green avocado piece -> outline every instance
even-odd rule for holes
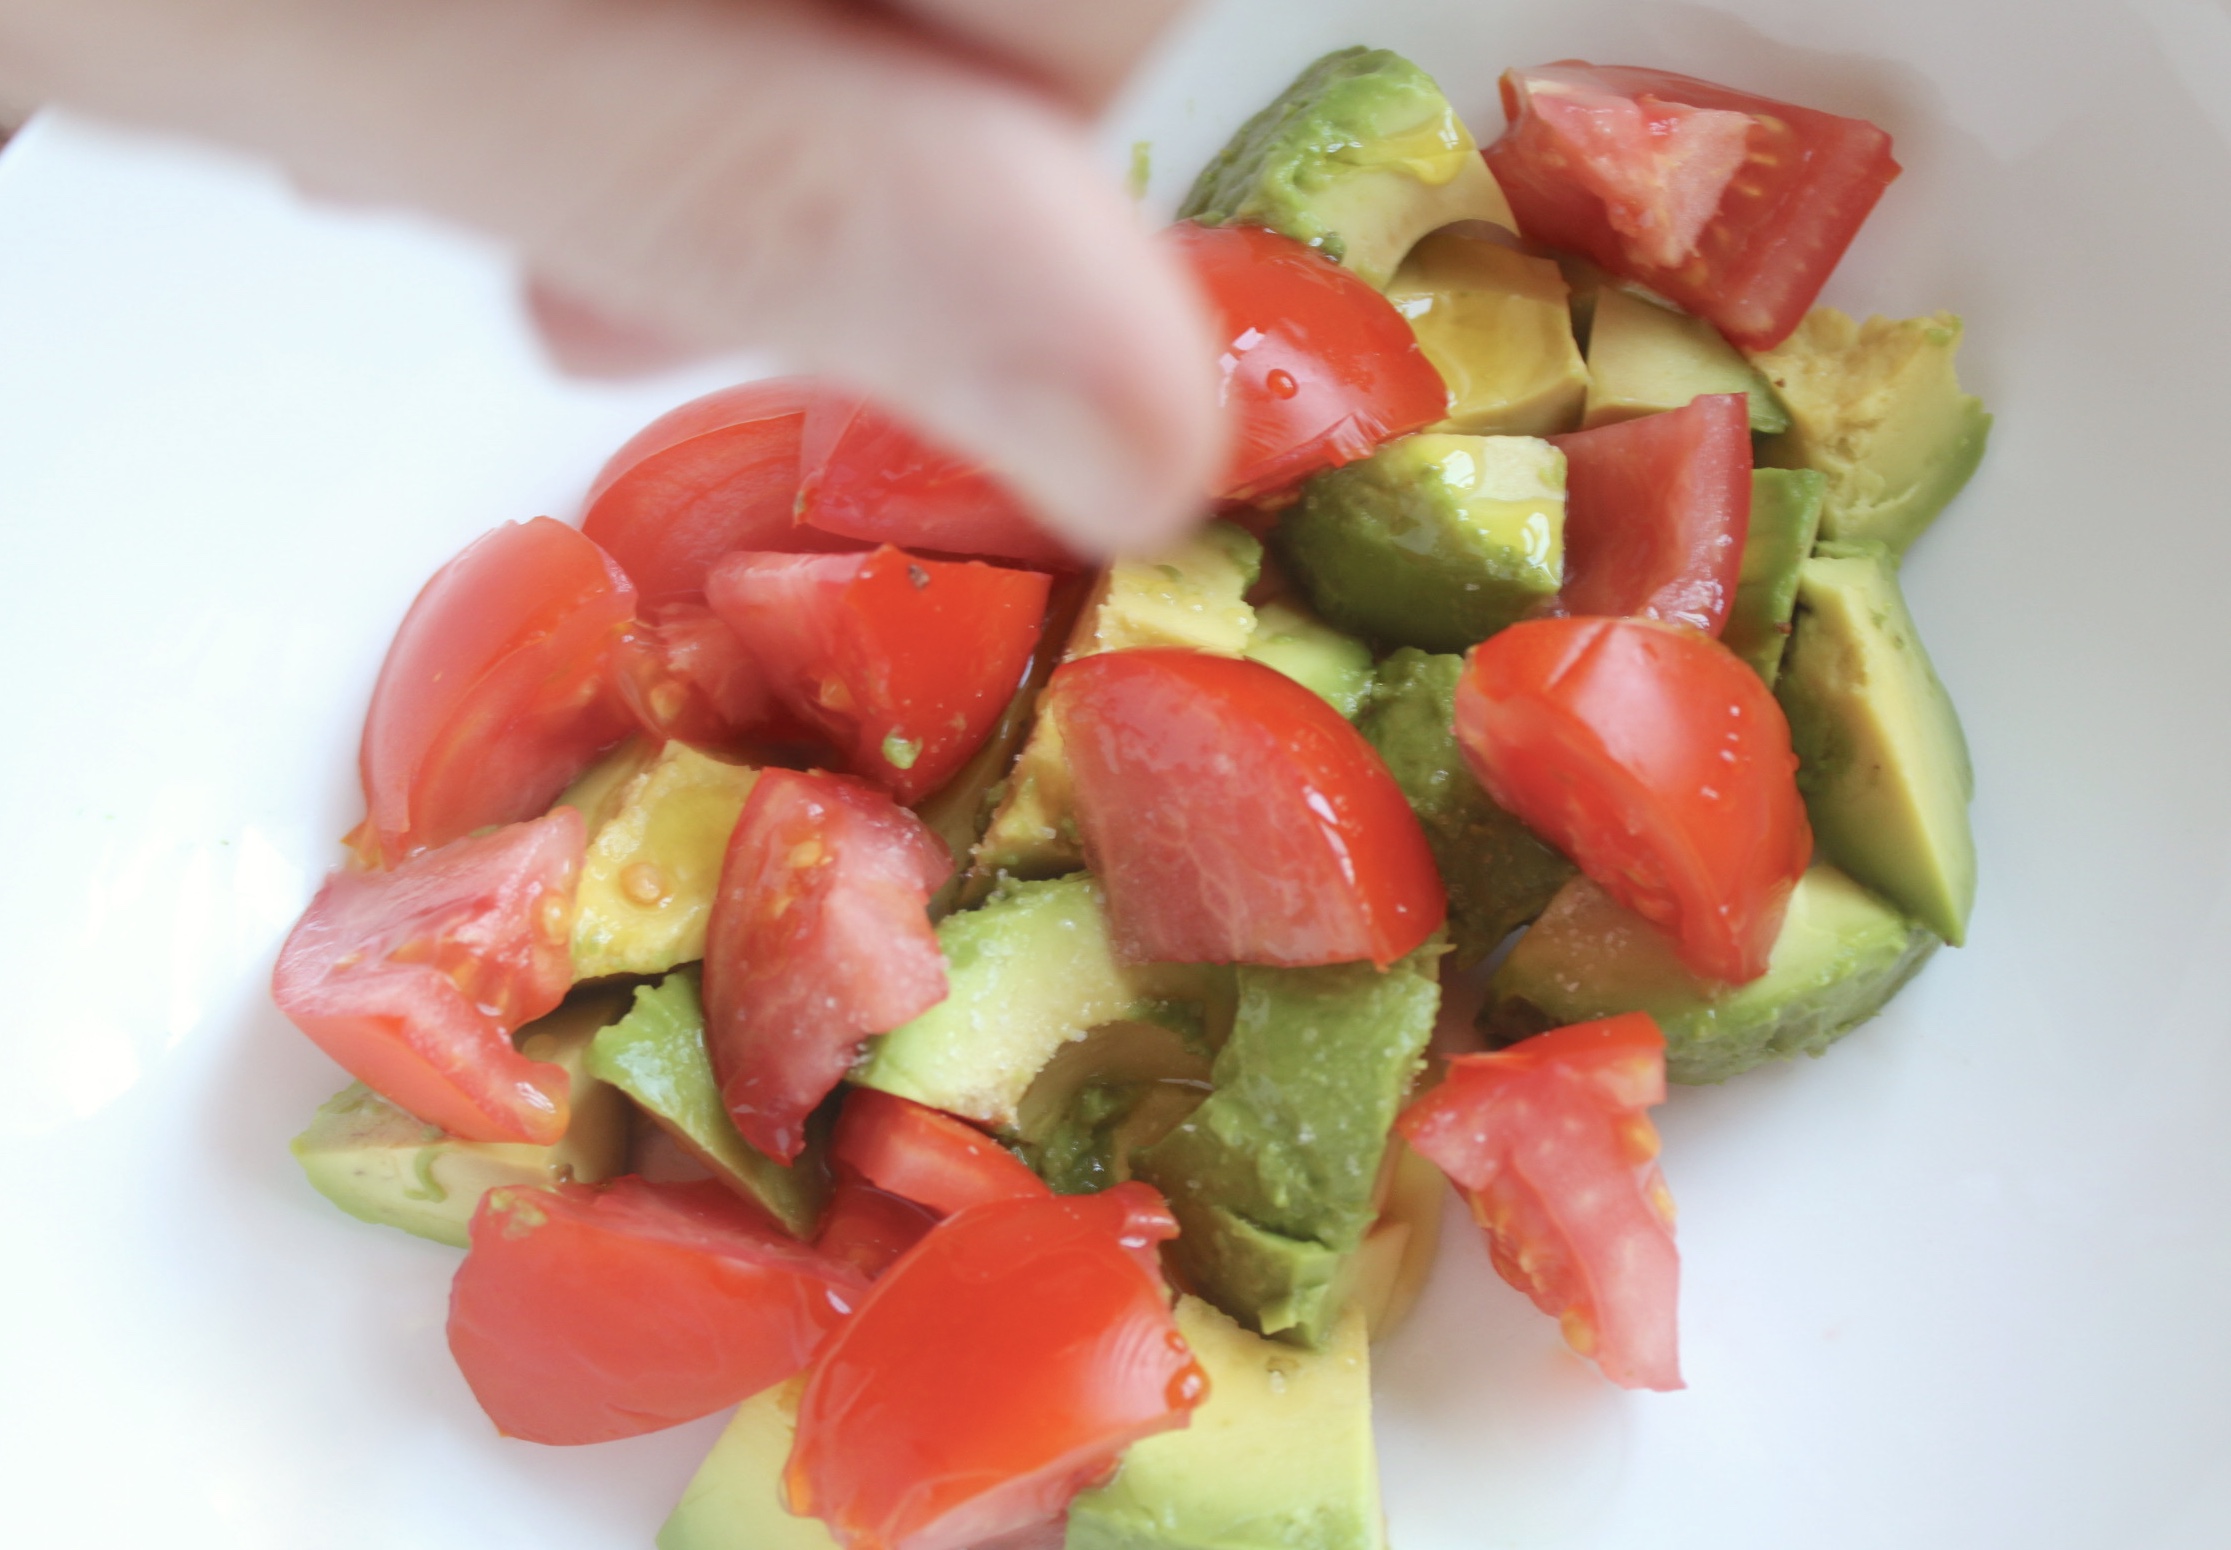
[[[1650,1012],[1666,1036],[1668,1077],[1682,1083],[1716,1083],[1773,1059],[1824,1052],[1830,1044],[1872,1016],[1915,974],[1939,945],[1938,937],[1829,865],[1814,865],[1794,889],[1764,977],[1737,987],[1701,980],[1683,967],[1665,935],[1584,876],[1570,882],[1497,970],[1480,1022],[1492,1043],[1506,1044],[1548,1029],[1634,1011]]]
[[[1960,721],[1919,637],[1899,587],[1897,562],[1885,545],[1824,544],[1801,568],[1796,621],[1776,693],[1787,715],[1800,765],[1798,777],[1820,854],[1883,895],[1955,947],[1962,944],[1976,889],[1976,855],[1968,814],[1975,779]]]
[[[657,986],[637,986],[629,1014],[598,1032],[587,1057],[590,1072],[632,1097],[646,1114],[719,1179],[768,1211],[787,1231],[800,1238],[810,1237],[829,1186],[821,1148],[811,1142],[794,1163],[787,1166],[765,1156],[743,1139],[727,1114],[707,1050],[698,971],[695,967],[667,975]]]
[[[837,1542],[819,1519],[794,1516],[784,1508],[782,1479],[795,1436],[796,1409],[803,1376],[761,1391],[740,1406],[700,1466],[656,1537],[656,1550],[838,1550]]]
[[[1477,219],[1516,229],[1510,208],[1469,132],[1427,72],[1391,51],[1351,47],[1317,59],[1272,103],[1246,122],[1199,176],[1177,215],[1212,226],[1235,223],[1266,227],[1320,249],[1375,287],[1383,289],[1408,250],[1427,233],[1460,220]]]
[[[1441,231],[1419,240],[1387,287],[1386,296],[1407,319],[1424,353],[1441,375],[1451,395],[1448,417],[1429,429],[1464,433],[1545,436],[1578,428],[1590,377],[1575,340],[1567,286],[1555,260],[1533,257],[1496,241],[1458,231]]]
[[[1317,612],[1338,628],[1385,643],[1442,652],[1460,652],[1515,621],[1556,592],[1562,583],[1566,474],[1564,454],[1544,439],[1423,433],[1388,443],[1370,457],[1312,477],[1273,535],[1284,558]]]
[[[600,993],[583,995],[518,1032],[518,1045],[528,1057],[558,1065],[568,1073],[570,1117],[566,1134],[552,1145],[466,1141],[446,1134],[394,1105],[359,1081],[321,1106],[309,1127],[290,1146],[311,1185],[352,1216],[461,1248],[467,1247],[469,1222],[483,1193],[498,1186],[601,1182],[624,1167],[628,1125],[625,1099],[586,1069],[592,1036],[619,1008],[618,997]]]
[[[1256,626],[1244,655],[1273,668],[1311,689],[1352,721],[1361,712],[1373,684],[1373,660],[1368,646],[1288,602],[1266,602],[1256,609]]]
[[[1763,465],[1819,469],[1827,481],[1820,532],[1825,542],[1880,540],[1900,556],[1970,479],[1985,450],[1992,419],[1978,398],[1961,392],[1954,367],[1963,325],[1947,312],[1901,321],[1872,316],[1863,325],[1833,308],[1811,312],[1781,346],[1752,358],[1778,391],[1791,417],[1790,429],[1761,446]]]
[[[1058,1194],[1093,1193],[1129,1179],[1134,1152],[1160,1139],[1203,1100],[1210,1088],[1211,1058],[1205,1038],[1162,1023],[1119,1021],[1101,1025],[1079,1040],[1064,1045],[1033,1081],[1019,1103],[1013,1138],[1022,1156]]]
[[[1768,379],[1709,323],[1613,286],[1600,289],[1594,308],[1587,362],[1588,382],[1583,426],[1587,429],[1684,407],[1701,394],[1748,393],[1751,431],[1774,436],[1789,429],[1790,419]]]
[[[1142,1439],[1125,1451],[1114,1480],[1076,1496],[1069,1510],[1064,1550],[1383,1550],[1385,1539],[1371,1414],[1368,1341],[1359,1311],[1342,1318],[1323,1351],[1305,1351],[1254,1335],[1199,1298],[1183,1297],[1174,1311],[1180,1332],[1208,1377],[1208,1395],[1185,1428]],[[697,1550],[694,1546],[661,1546],[661,1550]]]
[[[1453,964],[1461,970],[1483,959],[1513,930],[1538,916],[1577,869],[1488,796],[1466,764],[1454,734],[1454,696],[1464,659],[1403,648],[1380,664],[1371,704],[1357,725],[1379,754],[1419,818],[1447,889]]]
[[[1770,688],[1777,681],[1792,625],[1801,567],[1815,545],[1826,479],[1814,470],[1757,469],[1753,471],[1751,512],[1739,583],[1720,639],[1755,669]]]

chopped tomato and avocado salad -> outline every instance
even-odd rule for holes
[[[681,406],[626,443],[593,484],[579,528],[542,516],[480,537],[426,583],[389,648],[360,744],[365,817],[279,954],[274,999],[353,1078],[294,1143],[310,1182],[351,1214],[460,1248],[446,1337],[470,1389],[502,1434],[556,1446],[630,1437],[733,1408],[733,1419],[657,1538],[662,1550],[963,1550],[995,1543],[1093,1550],[1375,1550],[1385,1542],[1370,1418],[1370,1345],[1399,1324],[1433,1265],[1448,1185],[1470,1206],[1494,1265],[1614,1385],[1679,1389],[1678,1247],[1652,1111],[1673,1083],[1714,1082],[1844,1037],[1966,929],[1976,887],[1966,743],[1899,587],[1902,557],[1977,467],[1991,420],[1955,379],[1956,317],[1855,320],[1813,304],[1898,165],[1876,125],[1661,71],[1560,61],[1503,77],[1505,124],[1482,145],[1422,68],[1356,47],[1315,62],[1204,170],[1168,234],[1220,327],[1231,452],[1190,535],[1164,553],[1094,565],[1043,529],[1000,481],[856,396],[812,380],[754,381]]]

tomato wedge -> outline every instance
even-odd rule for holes
[[[787,378],[746,383],[699,397],[658,418],[623,445],[604,466],[591,488],[581,529],[619,564],[647,600],[701,595],[710,565],[725,554],[738,549],[820,552],[856,549],[859,543],[799,525],[794,510],[800,479],[800,448],[806,410],[820,389],[811,379]]]
[[[944,1216],[987,1201],[1049,1194],[1049,1188],[1030,1168],[986,1135],[961,1120],[909,1100],[873,1089],[859,1088],[848,1094],[832,1141],[831,1162],[855,1172],[879,1188]]]
[[[657,739],[678,739],[696,746],[723,746],[767,725],[776,709],[763,669],[707,605],[684,598],[646,605],[615,651],[615,675],[620,694],[642,728]]]
[[[728,1110],[746,1141],[778,1161],[794,1160],[805,1141],[805,1118],[842,1079],[864,1038],[896,1028],[945,998],[945,964],[926,913],[927,900],[953,871],[951,853],[921,821],[869,785],[841,776],[770,769],[761,773],[731,835],[709,923],[703,983],[708,1049]]]
[[[469,1251],[453,1282],[447,1337],[456,1362],[483,1408],[504,1435],[547,1444],[585,1444],[650,1432],[709,1414],[802,1370],[823,1341],[865,1297],[868,1280],[850,1265],[796,1243],[718,1182],[654,1184],[629,1175],[598,1189],[566,1184],[552,1191],[515,1185],[489,1191],[473,1216]]]
[[[842,1544],[879,1550],[963,1550],[1058,1518],[1075,1492],[1104,1474],[1131,1441],[1187,1424],[1207,1382],[1179,1335],[1159,1273],[1150,1265],[1153,1244],[1174,1235],[1175,1223],[1152,1190],[1132,1182],[1093,1196],[1019,1198],[977,1206],[948,1218],[875,1284],[861,1308],[816,1358],[801,1398],[795,1443],[785,1477],[791,1511],[824,1519]]]
[[[1049,683],[1049,702],[1071,764],[1076,816],[1085,850],[1107,890],[1112,928],[1123,954],[1138,960],[1304,965],[1368,959],[1382,967],[1420,946],[1445,919],[1446,896],[1416,816],[1370,745],[1321,697],[1261,663],[1179,650],[1143,649],[1098,654],[1064,664]]]
[[[817,1251],[851,1265],[871,1280],[877,1278],[926,1235],[939,1219],[937,1213],[858,1179],[839,1178],[834,1185],[813,1244]]]
[[[1665,1099],[1664,1039],[1648,1014],[1636,1013],[1544,1033],[1503,1052],[1454,1057],[1443,1083],[1404,1112],[1396,1127],[1413,1148],[1436,1164],[1466,1193],[1500,1275],[1559,1321],[1568,1343],[1622,1387],[1680,1389],[1677,1319],[1679,1262],[1672,1229],[1673,1204],[1657,1166],[1658,1138],[1644,1111]]]
[[[1222,343],[1220,395],[1235,443],[1228,465],[1213,493],[1219,499],[1250,502],[1281,494],[1312,473],[1359,459],[1385,441],[1444,418],[1448,410],[1448,389],[1400,312],[1370,285],[1298,240],[1258,228],[1180,222],[1165,233],[1206,291]]]
[[[623,573],[584,535],[547,517],[504,525],[472,544],[435,574],[417,596],[391,644],[372,696],[358,759],[368,815],[349,841],[363,860],[386,865],[492,824],[512,823],[539,814],[595,756],[625,735],[630,717],[609,683],[609,658],[633,612],[635,593]]]
[[[1680,626],[1635,620],[1566,618],[1521,622],[1476,646],[1456,689],[1456,733],[1468,762],[1496,801],[1558,847],[1621,902],[1668,932],[1683,963],[1700,975],[1735,984],[1763,975],[1791,891],[1811,857],[1811,833],[1795,781],[1796,761],[1782,708],[1754,671],[1719,643]]]
[[[801,449],[802,478],[797,505],[800,520],[811,529],[846,538],[952,555],[989,557],[1058,570],[1079,569],[1082,561],[991,474],[930,444],[899,421],[859,398],[824,388],[813,400],[805,415]]]
[[[1748,350],[1772,349],[1797,326],[1884,190],[1899,173],[1888,134],[1873,125],[1657,70],[1564,62],[1504,74],[1501,93],[1511,126],[1484,152],[1526,237],[1584,255],[1612,272],[1639,281],[1717,325],[1733,342]]]
[[[762,668],[773,694],[798,717],[825,732],[848,757],[852,770],[911,804],[937,789],[966,762],[993,727],[1027,671],[1044,622],[1050,582],[1046,575],[970,562],[929,561],[886,546],[871,554],[841,556],[731,555],[715,566],[709,581],[710,606]]]
[[[1560,597],[1573,614],[1639,616],[1683,623],[1718,636],[1735,595],[1749,523],[1753,455],[1744,394],[1702,395],[1681,409],[1551,438],[1567,457],[1566,580]]]
[[[355,1077],[426,1122],[467,1140],[554,1143],[564,1134],[568,1117],[568,1081],[561,1067],[520,1056],[509,1041],[515,1028],[557,1007],[570,984],[573,897],[585,849],[584,821],[569,807],[543,817],[424,853],[383,872],[338,871],[330,875],[281,948],[271,985],[275,1002],[294,1024]]]

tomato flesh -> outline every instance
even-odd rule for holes
[[[510,1043],[513,1029],[555,1008],[570,985],[573,897],[585,849],[584,821],[569,807],[541,818],[449,844],[380,872],[342,870],[330,875],[281,948],[272,983],[274,1001],[292,1022],[355,1077],[421,1119],[465,1140],[553,1143],[563,1135],[568,1120],[568,1084],[562,1068],[521,1056]]]
[[[1874,125],[1661,71],[1567,61],[1504,74],[1501,91],[1510,126],[1484,153],[1527,238],[1586,256],[1611,272],[1640,282],[1712,322],[1745,350],[1772,349],[1797,326],[1884,190],[1899,173],[1888,135]],[[1750,120],[1739,145],[1726,114]]]
[[[871,1280],[878,1277],[925,1236],[940,1218],[936,1212],[856,1178],[837,1179],[814,1240],[817,1251],[851,1265]]]
[[[927,900],[953,871],[951,853],[921,821],[869,785],[841,776],[770,769],[761,772],[730,837],[709,924],[703,975],[707,1046],[725,1103],[744,1138],[768,1156],[788,1163],[804,1146],[806,1118],[847,1072],[862,1039],[898,1027],[945,998],[945,964],[926,913]]]
[[[584,535],[547,517],[504,525],[478,540],[437,572],[416,598],[391,644],[373,693],[358,757],[368,816],[350,841],[362,859],[386,865],[489,825],[515,822],[539,814],[590,761],[626,733],[630,717],[610,683],[611,653],[633,614],[635,592],[623,573]]]
[[[1763,975],[1789,896],[1811,857],[1811,833],[1795,781],[1797,762],[1781,707],[1754,671],[1719,643],[1685,628],[1640,620],[1565,618],[1521,622],[1476,646],[1457,687],[1456,732],[1468,762],[1495,800],[1560,848],[1619,901],[1668,932],[1683,963],[1701,976],[1739,984]]]
[[[1718,636],[1736,592],[1749,524],[1753,456],[1745,394],[1702,395],[1680,409],[1552,438],[1567,457],[1566,580],[1560,596],[1567,611],[1576,614],[1638,616],[1683,623]]]
[[[597,1190],[569,1184],[550,1190],[516,1186],[491,1190],[474,1213],[469,1251],[453,1282],[447,1339],[460,1369],[486,1413],[506,1436],[549,1444],[584,1444],[647,1433],[706,1415],[798,1372],[866,1294],[867,1280],[850,1265],[794,1242],[719,1183],[653,1184],[630,1175]]]
[[[796,1440],[785,1477],[791,1511],[824,1519],[840,1542],[861,1550],[959,1550],[1056,1520],[1076,1491],[1104,1475],[1124,1448],[1141,1437],[1187,1424],[1207,1385],[1176,1327],[1159,1273],[1149,1263],[1153,1244],[1174,1235],[1175,1223],[1152,1190],[1134,1182],[1091,1196],[1017,1198],[975,1206],[948,1218],[876,1283],[865,1302],[815,1359],[800,1402]]]
[[[1485,1231],[1497,1272],[1560,1322],[1568,1343],[1622,1387],[1680,1389],[1677,1317],[1679,1262],[1672,1229],[1673,1206],[1656,1163],[1659,1139],[1644,1111],[1665,1098],[1663,1036],[1648,1014],[1636,1013],[1548,1032],[1505,1051],[1452,1058],[1444,1082],[1409,1108],[1397,1122],[1402,1136],[1464,1191]]]
[[[852,770],[911,804],[943,785],[981,745],[1020,684],[1042,630],[1050,582],[1042,573],[919,558],[886,546],[866,555],[800,556],[747,553],[728,556],[715,567],[708,582],[711,607],[761,668],[772,694],[800,719],[820,729],[846,754]]]
[[[1445,919],[1446,897],[1417,818],[1373,750],[1326,700],[1263,664],[1180,650],[1142,649],[1098,654],[1063,664],[1049,684],[1049,700],[1070,762],[1077,822],[1087,856],[1107,889],[1111,925],[1122,953],[1139,960],[1304,965],[1368,959],[1382,967],[1420,946]]]
[[[855,1172],[877,1187],[944,1216],[987,1201],[1049,1194],[1049,1188],[1030,1168],[986,1135],[959,1119],[889,1093],[863,1087],[848,1094],[832,1140],[831,1157],[835,1166]]]
[[[1253,501],[1283,493],[1312,473],[1365,457],[1380,443],[1442,419],[1448,408],[1447,388],[1400,312],[1369,284],[1299,241],[1259,228],[1182,222],[1165,233],[1202,285],[1214,312],[1222,373],[1220,396],[1234,442],[1229,462],[1213,493],[1220,500]]]
[[[680,740],[699,747],[728,745],[767,725],[776,711],[763,669],[707,605],[682,598],[646,605],[614,654],[618,690],[641,728],[655,738]]]

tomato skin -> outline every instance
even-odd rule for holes
[[[716,565],[708,582],[710,606],[761,668],[772,694],[796,716],[830,736],[856,773],[912,804],[939,788],[968,760],[989,733],[1027,671],[1045,619],[1050,580],[1042,573],[919,558],[887,546],[865,555],[801,556],[739,553]]]
[[[1636,280],[1712,322],[1734,343],[1754,352],[1780,344],[1801,320],[1882,193],[1900,171],[1887,134],[1871,123],[1784,103],[1668,72],[1565,60],[1549,66],[1505,72],[1501,92],[1511,127],[1484,152],[1527,238],[1585,255],[1612,273]],[[1589,151],[1536,109],[1534,98],[1572,91],[1632,99],[1648,110],[1653,102],[1753,116],[1744,156],[1688,258],[1672,266],[1651,261],[1647,248],[1616,230],[1601,190],[1573,170]]]
[[[273,972],[272,998],[292,1022],[352,1075],[421,1119],[465,1140],[552,1143],[563,1137],[569,1115],[567,1081],[562,1068],[523,1057],[511,1046],[511,1031],[558,1006],[570,984],[573,899],[586,843],[583,819],[572,808],[561,808],[540,819],[454,842],[380,872],[344,870],[331,874],[288,936]]]
[[[388,865],[492,824],[517,822],[540,813],[589,762],[624,735],[630,718],[610,684],[610,654],[633,614],[634,590],[622,572],[581,532],[540,516],[524,524],[506,523],[470,545],[428,580],[398,629],[374,689],[358,758],[368,814],[350,844],[369,863]]]
[[[935,1227],[940,1215],[921,1205],[885,1191],[859,1178],[838,1178],[813,1243],[817,1251],[848,1264],[872,1281],[877,1278]]]
[[[926,913],[927,900],[953,871],[950,852],[923,823],[870,785],[845,777],[768,768],[760,774],[732,832],[710,917],[703,980],[709,1054],[728,1109],[744,1138],[768,1156],[789,1163],[805,1144],[805,1119],[848,1071],[861,1039],[898,1027],[945,998],[945,963]]]
[[[1049,1188],[1031,1169],[985,1134],[960,1119],[875,1088],[858,1088],[848,1094],[832,1140],[831,1159],[836,1166],[854,1171],[879,1188],[944,1216],[987,1201],[1050,1194]]]
[[[851,1550],[959,1550],[1057,1519],[1077,1490],[1103,1475],[1131,1441],[1185,1424],[1205,1393],[1206,1381],[1178,1333],[1158,1271],[1149,1264],[1153,1244],[1175,1234],[1175,1223],[1151,1188],[1131,1182],[1094,1196],[1020,1198],[975,1206],[946,1219],[876,1283],[856,1316],[825,1345],[807,1378],[785,1481],[792,1512],[822,1518]]]
[[[1680,1389],[1677,1318],[1679,1262],[1672,1229],[1673,1204],[1655,1162],[1659,1139],[1643,1110],[1665,1101],[1664,1038],[1648,1014],[1635,1013],[1547,1032],[1505,1051],[1452,1058],[1444,1082],[1405,1111],[1396,1124],[1402,1136],[1464,1190],[1485,1232],[1497,1271],[1560,1323],[1572,1348],[1596,1361],[1607,1378],[1627,1388]]]
[[[1212,495],[1223,500],[1254,501],[1282,494],[1310,474],[1367,456],[1380,443],[1437,421],[1448,413],[1448,390],[1401,313],[1369,284],[1297,240],[1261,228],[1180,222],[1165,232],[1211,301],[1222,351],[1220,399],[1230,423],[1234,448]]]
[[[700,595],[711,564],[736,549],[821,552],[857,549],[860,544],[799,525],[794,512],[800,476],[800,445],[807,407],[821,390],[808,378],[784,378],[745,383],[702,396],[654,420],[609,458],[590,490],[581,530],[609,553],[648,601]]]
[[[1669,933],[1683,962],[1699,975],[1739,984],[1763,975],[1790,893],[1811,858],[1811,832],[1795,782],[1796,761],[1782,709],[1756,673],[1719,643],[1680,626],[1638,620],[1564,618],[1521,622],[1475,647],[1456,691],[1456,733],[1468,762],[1494,798],[1563,851],[1616,898]]]
[[[1744,394],[1703,395],[1680,409],[1550,438],[1566,454],[1568,471],[1564,608],[1574,614],[1646,617],[1684,623],[1715,636],[1722,630],[1737,587],[1749,524],[1753,455]]]
[[[1183,650],[1141,649],[1096,654],[1062,665],[1047,691],[1071,765],[1076,816],[1087,855],[1107,890],[1112,931],[1124,955],[1146,961],[1267,963],[1294,966],[1369,959],[1382,968],[1421,945],[1445,919],[1446,897],[1418,821],[1373,749],[1318,695],[1262,664]]]
[[[483,1408],[504,1435],[547,1444],[586,1444],[658,1430],[708,1414],[797,1373],[865,1295],[868,1282],[852,1267],[793,1241],[717,1182],[655,1184],[627,1175],[598,1190],[571,1184],[548,1190],[515,1185],[489,1191],[474,1214],[469,1251],[453,1282],[447,1337],[455,1359]]]

